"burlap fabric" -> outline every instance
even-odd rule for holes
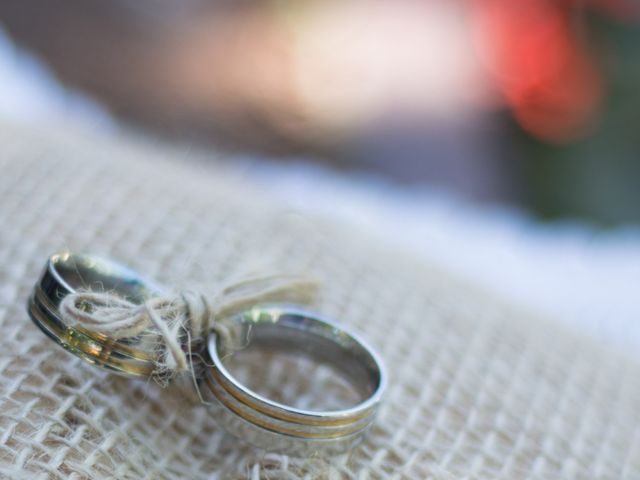
[[[200,163],[191,149],[122,138],[101,139],[70,131],[38,132],[2,125],[0,139],[0,471],[4,478],[194,478],[255,478],[282,479],[313,478],[367,478],[640,479],[640,365],[575,334],[518,311],[474,288],[345,225],[300,215],[264,196],[259,186],[227,171],[213,159]],[[221,432],[205,407],[186,404],[175,391],[111,375],[86,364],[51,343],[30,321],[24,303],[47,255],[62,247],[105,254],[119,259],[163,282],[207,290],[239,266],[260,258],[287,271],[309,271],[325,282],[317,309],[357,329],[382,352],[392,379],[384,408],[370,436],[361,447],[336,458],[294,458],[257,451]],[[316,393],[312,376],[298,394]]]

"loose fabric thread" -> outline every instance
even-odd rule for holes
[[[110,292],[79,291],[66,295],[59,307],[60,314],[67,325],[103,334],[115,340],[130,338],[141,338],[148,354],[154,359],[155,367],[153,375],[160,383],[166,383],[181,373],[190,373],[193,377],[192,345],[203,345],[209,332],[214,331],[227,342],[232,342],[232,330],[224,319],[258,304],[274,302],[305,304],[311,303],[317,294],[318,284],[314,280],[294,275],[273,275],[244,280],[223,288],[218,294],[211,296],[189,290],[176,294],[149,298],[143,303],[136,303]]]

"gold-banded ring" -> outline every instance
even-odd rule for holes
[[[79,357],[93,364],[126,376],[149,377],[155,368],[155,362],[149,354],[149,348],[143,345],[144,339],[113,340],[99,333],[67,325],[61,317],[59,310],[60,303],[65,296],[80,289],[87,289],[103,292],[114,292],[123,297],[138,303],[162,291],[159,287],[124,266],[101,257],[61,252],[50,256],[41,275],[32,292],[28,302],[28,311],[32,320],[43,332],[57,343]]]
[[[305,454],[330,451],[344,451],[359,442],[374,420],[386,385],[386,375],[379,356],[361,338],[335,323],[297,307],[279,305],[267,306],[262,304],[231,319],[235,334],[245,340],[248,346],[262,346],[272,350],[299,353],[330,364],[347,378],[362,396],[362,402],[345,409],[329,411],[304,410],[273,401],[248,388],[234,377],[223,361],[232,352],[222,339],[213,334],[209,337],[208,352],[212,367],[206,370],[206,385],[217,408],[217,415],[228,431],[257,445],[267,449]]]

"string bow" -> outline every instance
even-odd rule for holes
[[[309,304],[317,295],[317,283],[304,277],[292,275],[273,275],[244,280],[221,289],[217,294],[210,296],[187,290],[177,294],[152,297],[141,303],[136,303],[111,292],[79,291],[67,295],[62,301],[59,308],[62,317],[67,325],[102,334],[114,340],[132,339],[154,359],[155,367],[153,374],[156,379],[166,382],[178,375],[187,372],[193,374],[194,365],[193,358],[194,344],[197,348],[205,344],[206,337],[212,330],[229,341],[231,331],[225,319],[235,314],[259,304],[276,302],[285,303]]]

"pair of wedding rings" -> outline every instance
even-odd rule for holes
[[[219,335],[211,331],[203,351],[205,369],[198,381],[207,403],[222,426],[233,435],[267,450],[304,454],[344,452],[359,442],[375,418],[386,383],[386,375],[379,356],[360,338],[339,325],[300,308],[284,305],[257,305],[228,319],[246,334],[249,345],[309,356],[318,361],[328,363],[344,375],[360,395],[360,402],[345,409],[322,411],[300,409],[271,400],[242,384],[224,364],[232,350]],[[140,303],[161,293],[163,289],[124,266],[96,256],[65,253],[51,255],[29,299],[28,310],[33,321],[47,335],[70,352],[93,364],[130,377],[150,377],[155,367],[154,359],[143,346],[144,339],[129,338],[116,340],[102,334],[66,324],[59,309],[62,299],[80,289],[96,289],[114,293],[133,302]]]

